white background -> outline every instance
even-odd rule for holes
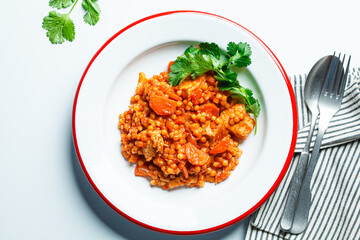
[[[93,27],[86,25],[82,20],[83,11],[79,3],[71,14],[76,26],[76,38],[74,42],[60,45],[52,45],[45,36],[46,32],[41,27],[42,19],[50,10],[47,0],[35,1],[22,0],[16,1],[2,0],[0,19],[0,197],[0,239],[189,239],[244,239],[247,221],[243,221],[216,233],[193,237],[172,236],[155,233],[137,226],[117,215],[95,194],[80,170],[73,149],[71,131],[72,106],[75,92],[81,76],[90,59],[106,40],[118,31],[134,21],[149,15],[170,10],[197,10],[217,14],[235,21],[247,28],[264,41],[279,59],[288,75],[307,73],[318,59],[335,51],[340,51],[352,55],[352,67],[360,67],[359,2],[354,0],[342,1],[301,1],[271,0],[257,1],[225,0],[221,1],[207,0],[142,0],[124,1],[116,0],[98,1],[102,11],[99,23]]]

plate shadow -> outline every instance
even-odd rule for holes
[[[123,217],[112,209],[97,193],[93,188],[86,177],[80,165],[74,148],[72,135],[70,130],[69,152],[70,151],[71,158],[74,176],[76,180],[76,184],[84,200],[89,207],[103,223],[112,230],[126,239],[133,240],[153,239],[162,240],[175,240],[179,239],[190,240],[217,240],[225,238],[243,225],[248,225],[248,218],[245,219],[224,229],[210,233],[190,236],[178,235],[171,235],[162,233],[147,229],[132,222]],[[245,231],[240,233],[243,235],[238,240],[245,239]]]

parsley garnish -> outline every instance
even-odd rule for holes
[[[185,50],[184,54],[178,57],[170,67],[171,72],[169,74],[169,83],[173,86],[179,85],[184,80],[188,78],[196,79],[199,76],[209,71],[215,71],[215,77],[218,81],[218,88],[222,91],[229,91],[234,99],[235,98],[244,103],[246,110],[250,113],[252,113],[255,119],[255,134],[256,132],[256,121],[260,111],[260,105],[258,100],[254,98],[252,90],[241,86],[237,78],[238,74],[233,69],[246,67],[251,64],[251,57],[252,52],[249,44],[240,42],[237,44],[229,41],[226,52],[221,50],[216,43],[200,43],[198,48],[191,46]]]
[[[83,8],[86,12],[83,18],[85,22],[89,24],[90,25],[95,25],[99,20],[99,16],[101,12],[99,5],[97,4],[97,0],[83,0],[82,2],[82,6]]]
[[[49,6],[53,8],[60,9],[67,8],[72,6],[69,12],[65,14],[54,11],[49,12],[49,15],[43,18],[42,28],[43,28],[47,31],[46,35],[49,39],[51,43],[56,44],[62,44],[66,40],[72,42],[75,38],[75,27],[74,23],[70,17],[72,11],[78,2],[80,0],[49,0]],[[83,18],[85,23],[87,23],[90,25],[95,25],[99,20],[99,16],[101,12],[97,0],[82,0],[82,6],[85,11],[85,14]]]

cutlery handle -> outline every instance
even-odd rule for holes
[[[306,171],[305,171],[307,166],[309,154],[309,152],[303,151],[300,156],[295,172],[291,181],[287,199],[284,210],[281,220],[280,225],[281,229],[286,232],[290,230],[292,226],[294,215],[295,210],[299,194],[303,179]]]
[[[312,177],[314,171],[319,157],[319,153],[322,140],[326,129],[330,121],[321,121],[320,117],[319,128],[315,143],[310,159],[304,179],[301,187],[297,204],[293,221],[292,227],[290,232],[294,234],[299,234],[303,232],[306,228],[308,224],[309,211],[311,206],[311,192],[310,185]]]
[[[310,129],[305,146],[300,156],[293,176],[290,185],[287,198],[285,205],[284,211],[280,223],[280,227],[283,231],[287,232],[291,230],[292,225],[299,194],[302,183],[306,170],[308,162],[309,154],[309,149],[311,140],[314,130],[317,118],[318,118],[318,111],[312,113],[312,117],[311,122]]]

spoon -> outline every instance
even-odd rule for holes
[[[285,232],[291,232],[291,229],[293,222],[294,215],[300,190],[307,166],[309,157],[310,145],[316,122],[319,114],[318,103],[322,87],[332,56],[326,56],[317,61],[316,63],[312,68],[309,73],[305,83],[304,94],[305,103],[311,114],[311,124],[309,134],[306,141],[304,149],[302,151],[290,185],[289,191],[283,214],[281,219],[280,226],[281,230]]]

